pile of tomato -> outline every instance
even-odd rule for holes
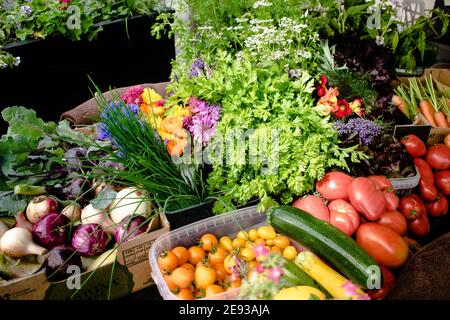
[[[288,237],[276,233],[272,226],[263,226],[247,231],[240,231],[233,240],[227,236],[218,237],[211,233],[204,234],[195,245],[188,248],[182,246],[178,246],[170,250],[162,252],[158,258],[158,265],[168,288],[178,297],[184,299],[195,299],[213,296],[240,287],[242,282],[241,274],[246,274],[247,279],[254,272],[257,265],[254,247],[263,244],[269,253],[279,254],[290,260],[294,260],[298,253]],[[238,267],[239,275],[235,274]]]

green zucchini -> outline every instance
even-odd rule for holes
[[[354,283],[358,284],[363,288],[367,288],[369,281],[373,275],[373,267],[378,265],[376,261],[371,257],[351,238],[333,226],[312,216],[304,211],[290,206],[271,207],[267,213],[268,223],[274,227],[279,232],[290,237],[314,253]]]

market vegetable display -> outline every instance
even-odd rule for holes
[[[287,206],[282,206],[275,208],[271,208],[268,213],[268,222],[277,230],[294,239],[327,261],[350,280],[362,286],[364,289],[367,285],[370,267],[378,265],[355,241],[331,225],[312,217],[310,214],[298,209]]]

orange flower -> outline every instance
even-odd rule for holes
[[[164,107],[160,106],[152,106],[148,104],[144,103],[140,105],[140,109],[144,114],[152,116],[153,115],[158,116],[162,115],[165,111]]]
[[[183,153],[188,143],[187,138],[187,133],[182,129],[178,129],[174,135],[174,138],[168,141],[167,146],[166,146],[168,151],[171,156],[181,156]]]

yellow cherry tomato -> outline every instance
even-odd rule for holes
[[[236,256],[230,254],[226,256],[223,263],[226,271],[230,274],[233,273],[233,267],[235,266],[236,262]]]
[[[257,232],[259,237],[264,239],[266,240],[270,239],[274,239],[276,237],[276,233],[274,229],[270,226],[263,226],[259,228],[258,228]]]
[[[248,263],[248,267],[249,269],[253,269],[256,268],[257,264],[257,262],[255,261],[251,261],[249,262]]]
[[[249,229],[248,236],[251,241],[255,241],[258,237],[258,234],[256,229],[251,229],[250,231]]]
[[[232,241],[228,236],[224,236],[220,238],[219,243],[221,247],[227,251],[232,251],[233,249]]]
[[[246,241],[249,239],[248,234],[246,231],[239,231],[236,237],[242,239]]]
[[[244,248],[240,251],[240,255],[243,259],[247,261],[251,261],[255,259],[255,255],[252,249],[248,248]]]
[[[247,241],[241,238],[235,238],[232,242],[233,249],[234,248],[243,248],[245,246],[246,242]]]
[[[267,239],[266,241],[266,245],[271,246],[275,245],[274,244],[274,240],[270,239]]]
[[[256,270],[252,270],[248,272],[246,276],[247,280],[251,282],[255,282],[257,280],[259,275],[257,271]]]
[[[283,250],[290,245],[290,239],[285,236],[278,236],[274,239],[273,240],[273,245],[278,247],[279,248]]]
[[[246,241],[245,246],[243,247],[247,248],[252,249],[254,248],[254,243],[250,241]]]
[[[277,254],[282,255],[282,251],[279,247],[275,246],[273,246],[272,248],[271,246],[270,253],[273,254]]]
[[[291,260],[291,261],[295,259],[297,255],[297,251],[294,246],[287,246],[283,251],[283,257],[284,257],[289,260]]]
[[[258,238],[254,241],[254,245],[256,246],[261,244],[265,245],[266,244],[264,239],[260,238]]]

